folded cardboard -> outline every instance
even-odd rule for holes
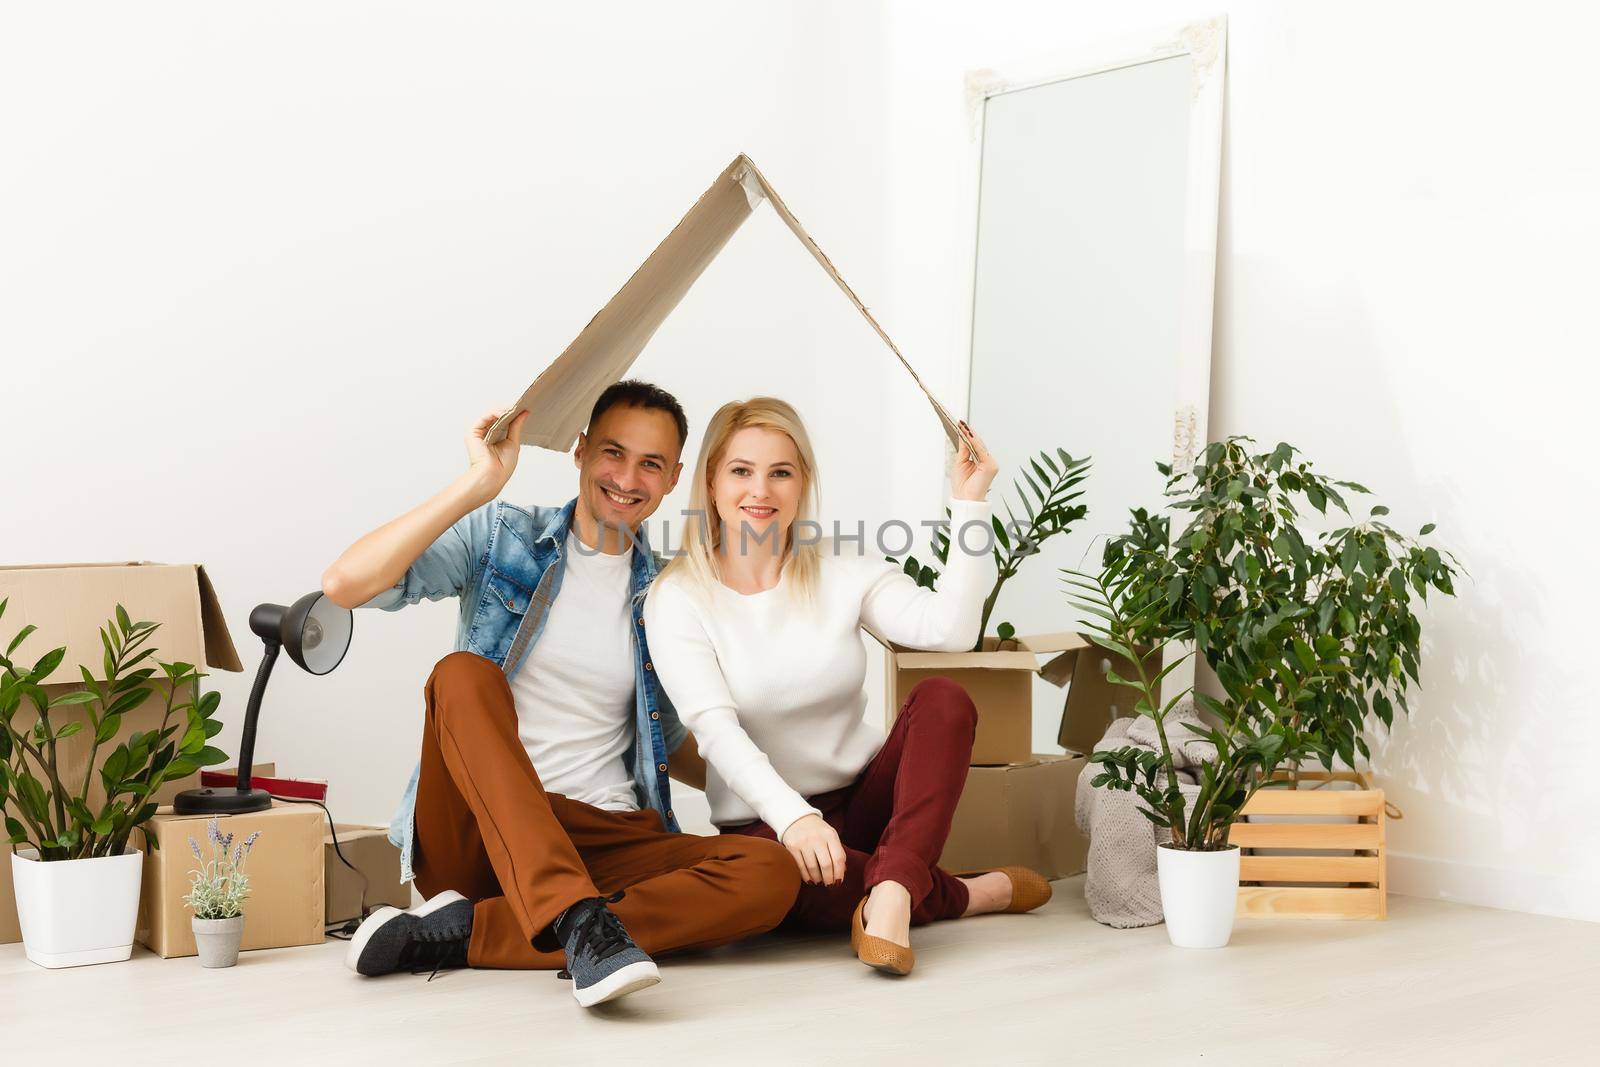
[[[306,804],[278,803],[260,812],[219,817],[219,831],[235,835],[235,844],[260,831],[246,864],[251,889],[243,910],[245,917],[241,948],[246,950],[319,944],[324,937],[324,814],[318,806]],[[182,902],[192,885],[190,873],[200,866],[189,846],[191,837],[208,857],[207,827],[209,815],[178,815],[164,807],[144,828],[159,847],[146,850],[136,939],[165,959],[196,954],[189,907]]]
[[[337,850],[332,834],[324,833],[324,850],[325,920],[328,925],[363,916],[363,903],[368,910],[387,904],[404,909],[411,907],[411,887],[400,880],[400,852],[389,840],[385,827],[336,824]],[[350,866],[341,861],[340,853]]]
[[[1040,676],[1055,685],[1067,687],[1057,741],[1065,750],[1091,753],[1114,719],[1135,714],[1136,692],[1109,679],[1112,672],[1122,679],[1134,680],[1138,674],[1131,659],[1105,649],[1086,640],[1081,647],[1064,650],[1040,668]],[[1147,675],[1152,677],[1160,671],[1162,664],[1159,651],[1144,650],[1141,656]],[[1159,700],[1160,687],[1158,683],[1156,691]]]
[[[0,566],[0,600],[9,600],[0,631],[7,639],[29,624],[38,627],[12,657],[30,663],[51,649],[66,646],[67,655],[50,677],[57,683],[43,687],[50,698],[82,688],[81,667],[103,681],[103,648],[99,632],[120,602],[134,619],[160,623],[149,644],[162,661],[204,664],[214,669],[237,671],[242,669],[215,592],[203,566],[130,563]],[[93,731],[85,729],[58,743],[57,751],[62,780],[74,789],[82,786],[93,746]],[[158,695],[124,716],[117,738],[100,746],[100,759],[132,733],[160,728],[165,702]],[[21,940],[7,862],[0,874],[0,945]],[[52,710],[52,720],[58,727],[74,720],[89,722],[85,708],[71,705]],[[196,785],[198,775],[167,783],[152,799],[167,804],[178,791]],[[104,802],[104,790],[97,775],[89,775],[88,802],[93,809]],[[26,702],[17,710],[14,726],[26,729],[37,717],[32,704]],[[190,695],[186,686],[177,699],[186,701]],[[7,814],[19,816],[12,805]]]
[[[971,766],[939,866],[956,873],[1009,865],[1027,866],[1052,879],[1078,874],[1085,870],[1088,842],[1075,825],[1074,805],[1077,780],[1086,765],[1086,758],[1078,754],[1034,756],[1027,761],[1006,766]]]
[[[769,201],[780,218],[850,300],[927,397],[953,445],[963,440],[953,418],[928,390],[905,357],[750,159],[742,153],[731,162],[663,241],[557,359],[546,368],[486,434],[489,444],[504,438],[510,422],[521,411],[531,412],[521,431],[521,442],[561,451],[570,448],[599,394],[624,374],[703,272],[763,201]]]
[[[1040,669],[1039,656],[1083,648],[1088,642],[1076,633],[1059,633],[1025,637],[1006,642],[1003,647],[995,637],[984,637],[982,651],[953,653],[923,652],[902,648],[875,634],[871,635],[886,647],[885,722],[891,724],[916,684],[931,677],[947,677],[964,687],[978,709],[978,722],[971,759],[973,765],[999,765],[1029,762],[1033,757],[1032,725],[1033,679]]]

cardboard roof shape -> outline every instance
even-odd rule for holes
[[[929,399],[953,445],[959,447],[963,436],[948,412],[930,393],[905,357],[748,157],[740,153],[629,280],[491,428],[486,439],[491,443],[504,439],[509,423],[524,409],[531,413],[522,430],[522,442],[563,452],[572,446],[600,392],[622,377],[689,289],[763,200],[769,201],[779,216],[855,306]]]

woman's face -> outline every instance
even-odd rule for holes
[[[798,450],[792,438],[784,432],[761,427],[748,427],[733,434],[710,476],[710,496],[723,526],[723,552],[782,552],[790,529],[796,519],[805,488]]]

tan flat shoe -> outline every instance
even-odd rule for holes
[[[866,898],[862,898],[852,917],[851,934],[851,945],[861,962],[881,972],[902,976],[910,973],[914,966],[915,958],[912,949],[882,938],[866,934],[863,917]]]
[[[1042,875],[1028,868],[1019,866],[1008,866],[999,868],[991,868],[970,872],[956,876],[968,878],[998,870],[1007,876],[1012,885],[1012,900],[1002,913],[1026,913],[1041,907],[1051,899],[1053,892],[1051,885]]]

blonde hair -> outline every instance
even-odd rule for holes
[[[803,521],[813,521],[817,510],[818,475],[814,454],[805,427],[797,411],[789,403],[773,397],[755,397],[748,400],[731,402],[719,408],[707,425],[695,467],[688,505],[690,514],[703,517],[702,522],[691,519],[685,523],[682,550],[662,571],[662,578],[679,572],[704,589],[722,581],[718,559],[722,544],[723,524],[710,490],[712,476],[725,455],[732,436],[746,428],[762,428],[783,433],[793,441],[799,456],[802,487],[800,506],[794,522],[785,533],[784,564],[792,589],[802,601],[810,601],[816,589],[821,566],[821,553],[816,540],[796,546],[794,527]]]

